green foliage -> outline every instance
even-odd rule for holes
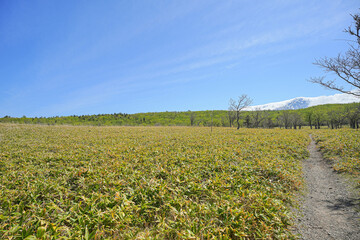
[[[216,127],[229,127],[228,111],[220,110],[215,110],[213,111],[199,111],[193,112],[189,111],[183,112],[157,112],[130,114],[121,113],[93,115],[52,117],[47,118],[43,117],[30,118],[25,116],[21,118],[14,118],[7,116],[0,118],[0,122],[7,123],[35,124],[58,125],[81,125],[104,126],[191,126],[191,115],[194,114],[196,116],[194,120],[194,126],[211,126],[211,124]],[[291,113],[297,113],[303,118],[303,123],[307,124],[307,114],[312,111],[314,116],[321,114],[322,124],[326,123],[328,119],[327,113],[332,111],[337,113],[340,112],[345,112],[347,108],[355,109],[357,105],[355,104],[329,104],[304,109],[292,110],[262,111],[263,115],[266,115],[266,122],[271,123],[272,124],[265,124],[269,127],[280,126],[277,122],[278,117],[282,115],[284,111]],[[248,125],[245,120],[253,118],[254,112],[245,112],[241,112],[241,122],[242,126]],[[256,127],[265,127],[263,124]]]
[[[183,127],[124,127],[52,126],[0,124],[0,239],[228,239],[288,239],[293,237],[289,229],[290,225],[289,207],[293,200],[294,192],[301,187],[301,159],[308,156],[307,148],[309,137],[306,131],[255,129],[236,129],[214,128],[211,134],[209,128]]]
[[[360,131],[355,131],[351,129],[338,129],[336,130],[329,130],[313,131],[312,133],[320,149],[323,153],[325,158],[332,160],[334,169],[339,172],[346,172],[351,174],[356,177],[360,187]]]

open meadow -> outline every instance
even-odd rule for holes
[[[0,124],[0,237],[5,239],[114,239],[250,239],[283,239],[295,237],[291,231],[293,217],[290,209],[295,203],[296,193],[303,188],[302,161],[309,156],[307,148],[311,133],[326,158],[332,160],[334,170],[349,173],[359,179],[360,132],[349,129],[294,130],[276,129],[237,129],[222,128],[178,127],[107,127]]]
[[[0,124],[0,238],[5,239],[212,239],[283,239],[294,238],[291,206],[296,205],[296,194],[303,189],[302,161],[310,155],[307,148],[310,142],[310,132],[326,158],[332,161],[333,168],[338,172],[347,172],[359,180],[360,132],[349,129],[294,130],[278,129],[239,129],[194,127],[109,127]]]
[[[337,239],[360,240],[360,0],[298,1],[117,1],[0,1],[0,93],[0,240],[62,240],[143,239],[190,240]]]
[[[18,125],[0,124],[0,184],[0,238],[22,239],[31,236],[41,239],[78,238],[90,239],[117,238],[129,239],[138,238],[204,239],[219,238],[225,239],[258,238],[291,238],[289,228],[291,224],[289,207],[293,202],[294,193],[301,187],[301,161],[308,156],[309,136],[305,131],[286,130],[214,128],[212,134],[208,128],[172,127],[93,127]]]

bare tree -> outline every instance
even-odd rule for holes
[[[230,99],[229,106],[229,110],[235,112],[236,116],[237,129],[241,128],[240,127],[240,123],[239,121],[240,119],[240,111],[242,111],[245,107],[249,106],[252,102],[252,98],[251,100],[246,94],[241,95],[243,96],[239,96],[237,101]]]
[[[356,44],[350,44],[349,50],[344,54],[340,54],[334,58],[329,58],[327,57],[317,60],[314,64],[319,66],[324,69],[325,72],[335,73],[336,76],[341,80],[343,84],[337,84],[334,80],[325,80],[325,77],[310,78],[310,82],[320,84],[326,88],[335,90],[344,93],[354,95],[360,98],[360,31],[360,16],[356,14],[357,15],[351,15],[354,21],[355,25],[355,30],[350,27],[344,31],[357,39],[353,42]],[[359,91],[351,91],[351,89],[347,89],[342,85],[344,84]]]

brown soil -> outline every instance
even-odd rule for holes
[[[360,240],[360,214],[357,209],[360,205],[360,200],[359,196],[344,177],[336,173],[328,162],[323,158],[321,154],[316,148],[313,138],[308,148],[311,156],[303,162],[303,172],[307,189],[302,199],[300,209],[298,212],[298,217],[295,221],[296,228],[295,232],[299,235],[300,239],[355,239]]]

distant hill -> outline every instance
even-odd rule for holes
[[[284,101],[265,104],[264,105],[250,106],[244,110],[250,111],[263,110],[293,110],[302,109],[314,106],[329,104],[344,104],[349,103],[360,102],[360,98],[358,98],[352,95],[346,94],[335,94],[330,96],[308,97],[299,97]]]
[[[76,125],[117,126],[191,126],[190,118],[194,119],[193,126],[221,126],[226,127],[230,125],[227,110],[216,110],[212,111],[208,110],[206,111],[186,111],[180,112],[176,111],[156,112],[129,114],[123,113],[105,114],[74,116],[39,117],[31,118],[27,117],[15,118],[8,116],[0,118],[0,122],[7,123],[42,124],[53,125],[59,125],[63,124],[72,125]],[[320,112],[322,116],[322,121],[326,122],[328,113],[332,112],[343,113],[347,111],[351,108],[355,108],[360,101],[360,98],[346,94],[335,94],[330,96],[308,97],[299,97],[289,100],[248,107],[243,111],[241,122],[243,122],[246,116],[251,118],[255,117],[257,111],[267,111],[261,118],[265,118],[275,126],[278,121],[278,116],[285,111],[296,112],[302,117],[305,124],[305,117],[310,112]]]

